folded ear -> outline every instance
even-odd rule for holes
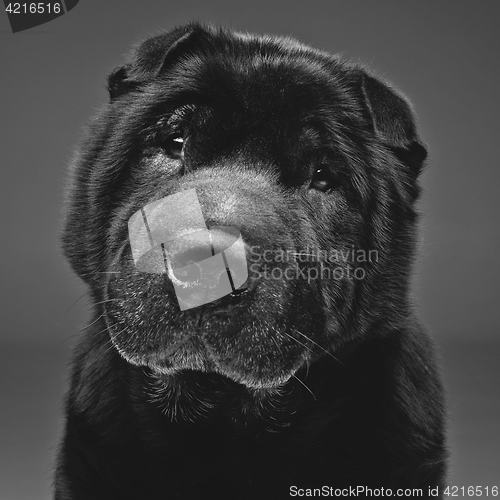
[[[415,122],[415,118],[410,105],[406,98],[388,85],[363,72],[362,88],[365,100],[373,121],[373,126],[377,135],[382,142],[391,149],[397,158],[410,168],[416,177],[420,172],[427,154],[426,148],[418,136]]]
[[[134,89],[143,82],[157,76],[176,60],[179,55],[189,49],[193,42],[203,33],[207,32],[199,23],[190,23],[184,26],[176,28],[167,33],[152,37],[144,41],[133,51],[130,62],[113,70],[108,77],[108,89],[111,100]]]

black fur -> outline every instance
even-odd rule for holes
[[[306,488],[363,486],[374,488],[423,488],[423,498],[428,498],[428,487],[442,486],[445,472],[443,397],[430,340],[414,316],[409,287],[416,237],[418,176],[426,156],[407,98],[360,66],[285,38],[243,35],[194,23],[142,42],[126,65],[115,70],[109,77],[110,102],[90,126],[72,170],[63,238],[64,251],[75,272],[87,283],[94,306],[93,322],[84,332],[75,353],[71,383],[66,402],[66,430],[57,462],[56,500],[199,499],[289,499],[290,487]],[[143,274],[133,267],[126,224],[133,213],[152,201],[195,186],[208,226],[238,227],[248,248],[251,268],[248,290],[200,308],[180,312],[167,274]],[[167,154],[170,134],[181,134],[185,140],[181,159]],[[343,259],[312,258],[317,250],[343,252]],[[285,250],[294,262],[275,260]],[[266,250],[271,262],[257,259]],[[292,268],[293,280],[283,276]]]

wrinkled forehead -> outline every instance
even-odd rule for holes
[[[288,115],[317,117],[328,111],[341,113],[343,107],[349,99],[348,90],[342,83],[342,70],[334,60],[327,62],[302,49],[298,43],[288,46],[282,41],[259,39],[243,36],[242,40],[237,38],[229,43],[209,46],[199,51],[185,54],[161,77],[162,93],[166,99],[181,102],[200,103],[219,108],[231,109],[233,114],[239,112]]]

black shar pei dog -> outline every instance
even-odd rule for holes
[[[66,427],[57,462],[54,497],[59,500],[278,499],[299,496],[395,496],[403,490],[421,498],[440,497],[446,466],[443,394],[431,342],[416,318],[410,297],[410,277],[416,242],[418,181],[427,151],[418,137],[412,108],[404,96],[360,66],[286,38],[249,35],[193,23],[148,39],[137,47],[126,64],[113,71],[108,82],[110,101],[91,125],[73,167],[63,235],[64,252],[77,275],[88,285],[93,307],[93,321],[80,338],[74,357],[71,382],[65,405]],[[211,254],[202,258],[203,237],[212,232]]]

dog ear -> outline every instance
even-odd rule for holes
[[[372,118],[374,130],[379,138],[395,155],[399,160],[409,167],[416,177],[420,172],[427,155],[427,151],[417,134],[414,114],[407,99],[388,85],[363,72],[362,88],[365,100]]]
[[[179,55],[189,49],[195,39],[199,38],[202,33],[206,33],[205,29],[198,23],[192,23],[176,28],[169,32],[149,38],[143,42],[133,51],[130,63],[119,67],[112,71],[108,78],[108,90],[111,100],[136,88],[145,81],[157,76],[176,60]]]

